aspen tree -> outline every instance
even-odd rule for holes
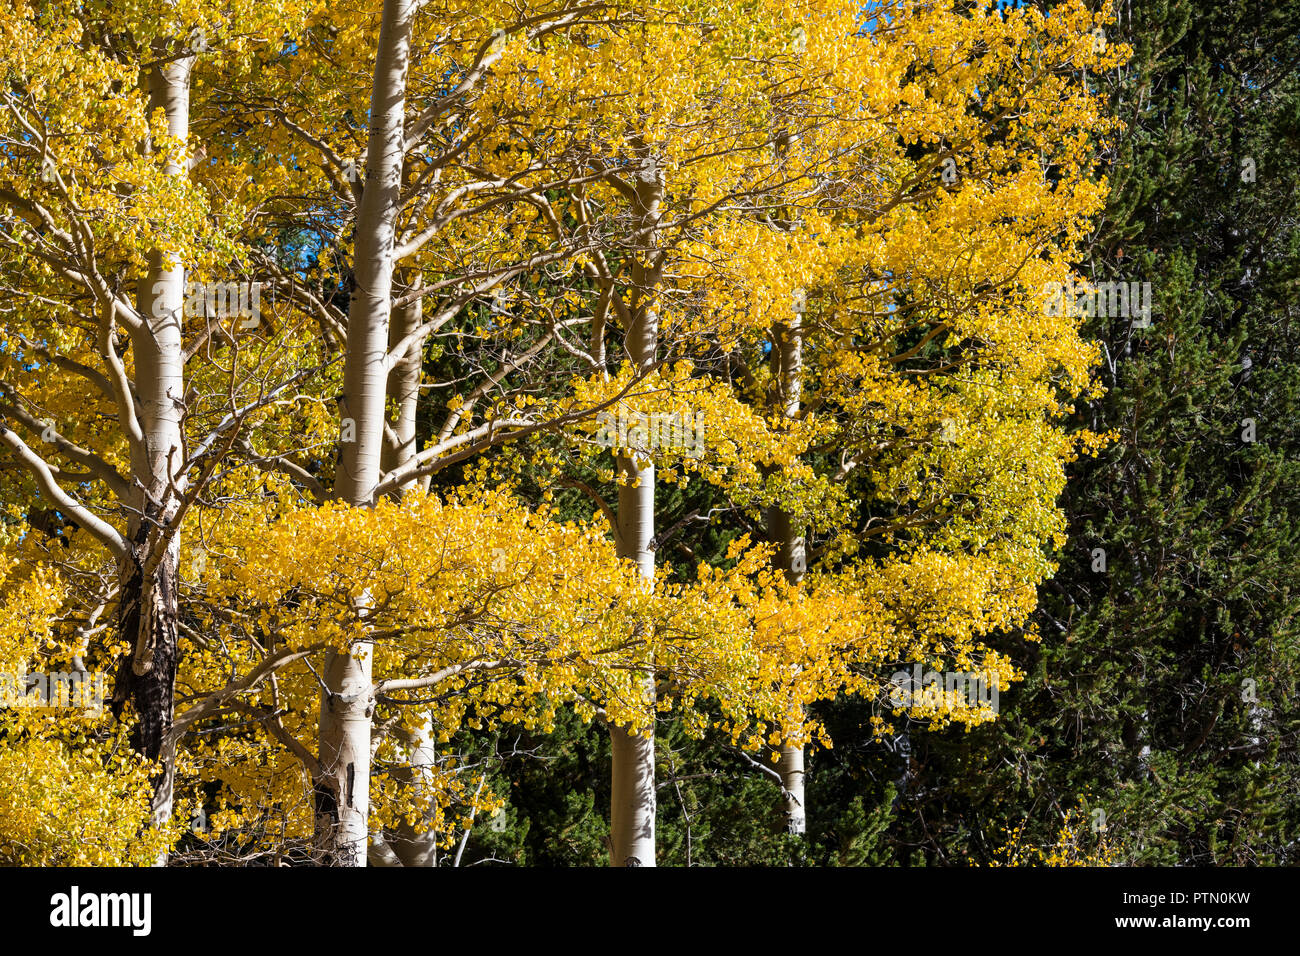
[[[172,815],[174,762],[174,686],[178,660],[179,572],[183,518],[200,491],[191,484],[216,436],[188,444],[184,423],[193,395],[187,373],[195,354],[185,332],[187,271],[211,256],[213,239],[201,194],[191,186],[191,83],[207,38],[223,33],[235,54],[263,40],[259,33],[292,5],[201,4],[189,14],[149,8],[117,12],[59,3],[32,6],[24,1],[4,14],[6,33],[3,137],[15,154],[0,186],[7,290],[19,307],[0,397],[6,419],[0,438],[47,503],[102,547],[117,565],[112,597],[116,630],[129,649],[117,666],[113,706],[118,714],[130,703],[135,715],[134,744],[156,767],[153,820],[160,825]],[[42,419],[40,407],[56,413]]]

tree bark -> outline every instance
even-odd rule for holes
[[[789,323],[778,323],[773,329],[773,357],[775,376],[779,391],[778,400],[784,415],[791,418],[797,416],[800,409],[802,385],[802,316],[796,313]],[[803,747],[783,746],[779,752],[778,770],[782,789],[782,813],[785,830],[791,834],[801,836],[806,832],[805,757]],[[806,573],[806,543],[801,530],[795,527],[790,514],[774,506],[767,511],[769,539],[778,547],[773,560],[791,585],[801,583]]]
[[[388,372],[386,361],[391,313],[394,264],[393,252],[403,163],[405,98],[410,56],[410,36],[417,0],[384,0],[373,79],[365,182],[357,214],[353,271],[355,286],[349,306],[343,388],[340,456],[334,491],[336,498],[357,507],[372,507],[381,474]],[[327,865],[364,866],[367,858],[372,719],[375,695],[370,648],[362,646],[326,652],[319,720],[319,769],[314,784],[316,808],[315,839],[319,861]]]
[[[648,737],[630,733],[626,728],[610,725],[612,752],[611,840],[610,864],[616,867],[654,866],[656,849],[655,825],[657,804],[655,789],[655,742],[653,732]]]
[[[398,744],[406,756],[406,765],[396,769],[393,774],[397,781],[411,788],[419,797],[428,797],[431,787],[432,772],[436,765],[436,747],[430,722],[427,715],[412,733],[398,733]],[[437,865],[437,831],[433,829],[434,813],[431,811],[412,823],[403,820],[385,837],[396,861],[405,867],[432,867]]]
[[[610,860],[612,866],[654,866],[656,849],[655,832],[656,810],[654,729],[652,724],[644,735],[614,724],[609,727],[612,748],[611,767],[611,827]],[[618,512],[618,556],[636,561],[643,578],[652,583],[654,572],[654,554],[650,547],[654,532],[654,464],[645,461],[640,467],[632,456],[619,456],[619,474],[625,483],[619,489]],[[655,698],[654,673],[648,673],[639,686],[653,722]],[[652,670],[654,661],[648,659],[644,664]]]
[[[610,724],[612,750],[610,862],[612,866],[655,866],[655,816],[656,812],[654,715],[655,695],[653,660],[645,660],[648,672],[640,688],[652,719],[647,735],[630,733],[628,729]],[[646,154],[636,187],[636,241],[641,248],[639,259],[632,269],[634,305],[625,340],[627,355],[640,371],[648,371],[656,362],[658,342],[658,312],[654,302],[658,270],[651,262],[655,232],[660,220],[664,189],[662,175]],[[626,454],[618,456],[619,477],[617,548],[619,556],[633,560],[649,586],[653,586],[655,561],[652,546],[655,529],[655,470],[652,462]]]
[[[120,560],[117,625],[134,651],[122,661],[114,680],[113,710],[119,716],[127,701],[133,704],[138,720],[132,742],[143,755],[160,763],[160,772],[154,777],[153,820],[156,826],[170,819],[173,807],[174,745],[169,736],[174,714],[174,693],[178,651],[177,631],[180,535],[174,526],[184,490],[182,424],[185,391],[182,331],[186,268],[175,254],[156,249],[149,254],[147,271],[138,291],[137,303],[142,323],[130,334],[144,450],[132,459],[133,487],[127,531],[128,554]],[[190,81],[194,59],[189,55],[150,69],[143,78],[151,109],[163,109],[169,135],[183,141],[188,138]],[[185,166],[172,162],[166,166],[167,176],[187,176]]]
[[[405,354],[397,358],[388,378],[387,395],[395,404],[395,411],[389,423],[397,442],[395,447],[386,441],[381,456],[381,465],[384,472],[389,473],[408,463],[417,453],[417,421],[419,390],[422,374],[423,340],[411,345]],[[394,311],[390,323],[389,348],[395,347],[423,323],[423,298],[419,299]],[[423,286],[422,276],[417,274],[408,281],[405,276],[400,276],[404,291],[417,292]],[[393,492],[393,497],[397,498],[416,487],[417,481],[411,479]]]
[[[396,406],[389,422],[397,444],[385,441],[380,462],[385,473],[390,473],[409,462],[417,452],[417,416],[423,352],[422,343],[412,344],[403,356],[398,357],[388,377],[387,394]],[[403,819],[382,837],[389,853],[376,853],[373,846],[369,857],[372,865],[437,866],[437,833],[432,826],[433,817],[431,813],[413,822]],[[397,745],[406,758],[406,763],[393,772],[398,782],[412,789],[419,798],[428,798],[432,787],[432,774],[436,764],[436,750],[427,714],[412,734],[398,733]],[[423,318],[423,298],[393,311],[389,333],[389,349],[396,346],[421,325]],[[423,282],[419,273],[408,279],[399,273],[399,283],[405,292],[417,291]],[[418,482],[412,479],[390,493],[396,499],[416,488]]]

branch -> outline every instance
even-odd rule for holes
[[[69,458],[89,469],[90,473],[104,481],[118,498],[124,500],[129,496],[130,482],[108,462],[94,452],[77,445],[24,410],[0,399],[0,411],[16,419],[33,432],[40,433],[42,437]],[[8,389],[0,383],[0,397]]]
[[[320,767],[318,759],[306,749],[301,742],[286,730],[281,720],[283,711],[269,712],[262,708],[240,701],[234,701],[230,704],[234,709],[247,713],[262,722],[269,732],[298,758],[313,777],[319,776]]]
[[[377,695],[387,695],[393,692],[424,689],[433,686],[461,673],[482,670],[495,670],[513,666],[519,666],[519,662],[511,660],[485,661],[480,660],[451,665],[423,678],[399,679],[392,679],[380,682],[376,689]]]
[[[237,448],[246,455],[250,463],[256,465],[264,471],[272,471],[281,473],[303,484],[319,503],[325,503],[330,497],[328,491],[320,481],[302,466],[282,455],[272,456],[259,456],[248,438],[242,437],[236,444]]]
[[[769,776],[784,788],[783,781],[779,772],[775,769],[765,765],[757,761],[748,754],[741,750],[735,748],[734,752],[740,756],[754,768]]]
[[[217,713],[228,700],[236,695],[251,690],[281,667],[308,656],[323,648],[325,644],[318,644],[298,650],[288,647],[282,648],[263,660],[258,666],[242,678],[228,683],[222,688],[206,696],[201,702],[190,708],[175,719],[169,734],[173,742],[177,742],[190,725]]]
[[[14,431],[0,423],[0,438],[11,448],[18,459],[34,477],[44,497],[58,509],[67,515],[109,549],[118,560],[125,560],[129,553],[126,542],[114,527],[91,512],[87,507],[73,499],[57,484],[47,463],[32,451]]]

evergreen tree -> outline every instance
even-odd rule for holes
[[[893,832],[899,857],[946,863],[996,858],[1007,829],[1023,826],[1021,842],[1051,845],[1069,809],[1078,808],[1092,828],[1084,842],[1108,838],[1122,863],[1194,865],[1296,862],[1300,827],[1300,712],[1297,707],[1300,558],[1300,373],[1296,291],[1300,268],[1300,172],[1293,160],[1300,137],[1300,4],[1206,3],[1201,0],[1143,0],[1121,11],[1120,38],[1135,50],[1127,67],[1099,79],[1128,127],[1109,169],[1113,194],[1083,268],[1093,282],[1151,282],[1154,304],[1149,327],[1138,317],[1093,314],[1085,331],[1103,346],[1105,397],[1078,409],[1080,425],[1118,433],[1115,443],[1097,459],[1077,462],[1064,501],[1072,532],[1057,576],[1042,589],[1042,643],[1026,663],[1030,678],[1003,698],[1001,721],[959,737],[914,733],[910,775]]]

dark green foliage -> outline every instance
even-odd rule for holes
[[[966,736],[913,734],[920,770],[901,804],[899,842],[921,841],[928,862],[953,862],[954,852],[987,861],[1004,827],[1026,822],[1026,840],[1050,844],[1065,809],[1102,810],[1123,863],[1195,865],[1296,862],[1300,827],[1300,715],[1296,706],[1300,655],[1295,617],[1300,590],[1300,337],[1297,134],[1300,129],[1300,5],[1134,3],[1132,21],[1120,24],[1136,55],[1117,77],[1104,78],[1116,109],[1129,125],[1111,170],[1114,193],[1085,265],[1094,280],[1151,281],[1155,303],[1152,327],[1138,330],[1128,319],[1093,319],[1087,333],[1104,345],[1105,398],[1079,410],[1080,424],[1119,431],[1119,440],[1097,459],[1078,463],[1063,502],[1072,530],[1059,573],[1042,593],[1043,646],[1028,658],[1029,681],[1002,699],[1004,720]],[[1095,549],[1105,549],[1106,571],[1095,571]]]

